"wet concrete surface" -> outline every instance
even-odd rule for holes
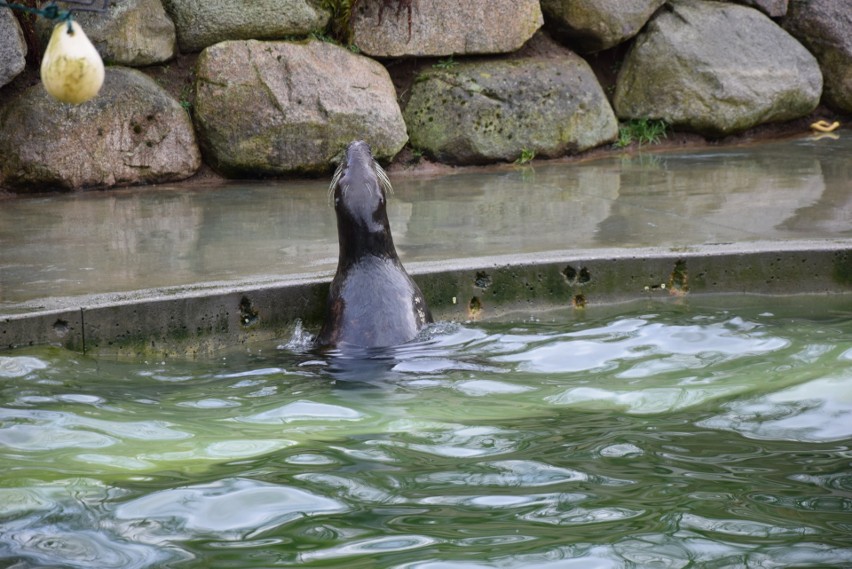
[[[713,148],[697,151],[612,156],[583,163],[538,163],[531,166],[462,173],[436,178],[402,177],[394,180],[395,193],[388,205],[397,250],[406,264],[511,254],[534,254],[555,251],[584,252],[602,248],[668,247],[674,249],[704,244],[811,239],[852,240],[852,131],[842,131],[838,140],[808,137],[750,146]],[[327,180],[308,181],[238,182],[215,188],[163,186],[12,199],[0,202],[0,314],[39,299],[179,286],[210,282],[266,282],[296,274],[331,275],[337,260],[335,217],[326,197]]]
[[[468,303],[485,301],[491,315],[500,302],[506,310],[540,300],[565,304],[578,301],[605,302],[671,286],[682,262],[689,266],[692,291],[712,292],[751,291],[775,293],[852,291],[852,131],[846,130],[837,139],[806,137],[755,145],[660,153],[647,151],[580,162],[543,162],[524,167],[504,166],[437,177],[393,176],[395,192],[388,206],[396,246],[406,266],[417,278],[436,314],[450,319],[470,317]],[[205,188],[176,185],[15,198],[0,203],[0,347],[50,342],[85,351],[87,346],[139,352],[139,345],[174,348],[176,339],[191,338],[190,350],[282,334],[297,318],[315,323],[338,258],[335,216],[327,197],[327,180],[236,182]],[[265,316],[253,330],[241,313],[247,301]],[[476,286],[485,273],[502,278],[501,293]],[[590,267],[595,276],[590,283],[573,282],[565,273]]]

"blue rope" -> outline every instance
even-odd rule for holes
[[[39,9],[16,3],[0,0],[0,8],[6,7],[28,13],[34,14],[53,21],[67,22],[68,30],[69,35],[73,33],[72,24],[71,24],[73,17],[72,10],[98,12],[106,12],[108,8],[109,0],[63,0],[67,4],[75,4],[73,8],[66,10],[60,10],[58,6],[53,2],[48,3],[43,9]]]
[[[46,19],[63,22],[67,22],[68,28],[68,32],[71,33],[72,29],[71,23],[73,16],[70,10],[60,10],[56,4],[50,3],[42,9],[39,9],[15,3],[5,2],[4,0],[0,0],[0,8],[5,7],[40,16]]]

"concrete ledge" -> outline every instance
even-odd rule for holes
[[[852,293],[852,240],[811,241],[705,245],[678,250],[649,248],[553,252],[411,264],[407,267],[420,285],[437,320],[488,319],[518,311],[537,312],[557,307],[602,305],[642,298],[726,293],[783,295]],[[239,344],[289,337],[298,319],[310,330],[317,329],[322,319],[330,274],[308,274],[237,283],[209,283],[193,286],[78,297],[56,298],[17,305],[0,316],[0,349],[52,343],[77,351],[102,355],[196,355]]]

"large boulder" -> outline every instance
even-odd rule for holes
[[[815,58],[791,36],[761,12],[744,6],[699,0],[671,0],[666,9],[658,13],[638,37],[628,53],[618,76],[614,101],[617,115],[623,119],[645,118],[662,119],[671,124],[711,136],[720,136],[745,130],[761,123],[789,120],[805,115],[817,107],[822,89],[822,76]]]
[[[559,53],[531,53],[508,59],[460,63],[450,68],[432,68],[420,75],[412,87],[411,95],[404,112],[413,146],[442,162],[459,164],[486,163],[501,160],[516,160],[524,151],[548,158],[585,150],[613,140],[617,134],[617,121],[601,87],[587,63],[570,50],[558,48]]]
[[[135,70],[108,66],[104,83],[99,96],[78,106],[61,103],[48,95],[41,84],[31,87],[5,109],[0,117],[0,184],[14,191],[22,192],[152,183],[180,180],[193,174],[200,166],[200,155],[196,145],[191,121],[183,108],[150,78]]]
[[[631,0],[627,3],[623,0],[542,0],[541,5],[547,26],[558,38],[585,52],[596,52],[610,48],[636,35],[665,0]]]
[[[543,25],[543,18],[538,0],[469,0],[462,2],[455,0],[432,0],[428,2],[417,2],[413,0],[399,0],[392,2],[381,0],[363,0],[356,3],[351,16],[352,42],[368,55],[383,57],[418,56],[443,56],[457,54],[489,54],[511,52],[520,48]]]
[[[106,63],[130,66],[145,66],[167,61],[175,57],[177,50],[175,30],[174,25],[164,10],[161,0],[123,0],[119,2],[109,2],[107,11],[103,13],[76,11],[73,17],[81,26]],[[48,41],[55,23],[39,17],[36,22],[36,28],[44,46]],[[59,7],[68,8],[74,6],[59,2]]]
[[[164,0],[165,5],[177,28],[179,48],[184,52],[197,52],[216,43],[228,40],[253,39],[280,39],[294,35],[305,35],[325,28],[330,18],[330,13],[321,0],[255,0],[236,2],[232,0]]]
[[[27,53],[27,48],[22,31],[15,17],[10,8],[0,8],[0,87],[8,83],[24,70],[26,64],[25,57]]]
[[[819,63],[823,74],[825,86],[823,95],[827,104],[843,112],[852,113],[852,0],[791,0],[787,17],[782,25],[815,55]]]
[[[386,159],[395,155],[407,141],[406,129],[389,75],[382,64],[339,47],[316,40],[297,42],[263,42],[248,40],[221,43],[206,49],[199,57],[196,74],[195,118],[206,160],[218,171],[228,176],[255,176],[297,174],[321,174],[329,171],[336,156],[353,138],[368,140],[377,158]]]

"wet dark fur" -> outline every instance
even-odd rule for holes
[[[356,140],[348,146],[345,156],[333,177],[330,189],[336,210],[339,241],[339,259],[337,271],[330,287],[326,320],[317,340],[318,346],[343,346],[380,347],[401,344],[411,340],[432,318],[421,291],[405,271],[396,253],[386,212],[386,197],[392,190],[387,176],[373,158],[368,143]]]

